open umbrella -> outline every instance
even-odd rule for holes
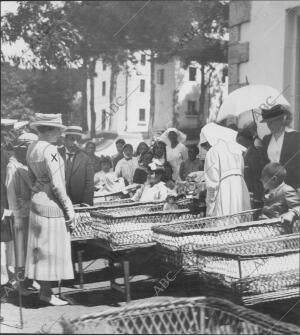
[[[277,104],[290,105],[283,95],[286,89],[282,92],[279,91],[267,85],[247,85],[236,90],[229,94],[221,106],[218,114],[217,121],[225,120],[229,116],[233,116],[237,117],[238,127],[242,128],[253,121],[257,123],[258,127],[258,135],[262,138],[265,134],[269,133],[269,130],[265,124],[261,124],[261,109],[268,109]]]

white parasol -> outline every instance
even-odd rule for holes
[[[267,85],[247,85],[236,90],[229,94],[220,108],[217,121],[223,120],[229,116],[237,116],[238,128],[242,128],[253,121],[256,121],[258,134],[260,138],[269,133],[269,130],[265,124],[260,123],[261,119],[261,109],[269,109],[276,104],[280,104],[290,106],[289,102],[284,98],[283,94],[287,89],[281,92]]]

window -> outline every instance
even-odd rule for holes
[[[146,113],[145,109],[139,109],[139,121],[144,122],[146,121]]]
[[[161,69],[157,71],[157,83],[163,85],[164,83],[164,69]]]
[[[105,96],[106,94],[106,83],[104,80],[102,83],[102,96]]]
[[[140,92],[145,92],[145,80],[141,79],[140,82]]]
[[[196,79],[196,68],[194,67],[189,67],[189,81],[195,81]]]
[[[101,130],[105,130],[106,128],[106,117],[107,119],[106,110],[104,109],[102,110],[101,121]]]
[[[146,56],[147,55],[143,54],[141,56],[141,65],[145,65],[146,63]]]
[[[102,66],[103,71],[107,70],[106,69],[106,65],[103,61]]]
[[[194,100],[188,100],[187,116],[188,115],[195,115],[197,114],[196,107],[196,101]]]

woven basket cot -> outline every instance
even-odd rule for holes
[[[276,224],[273,220],[258,222],[253,222],[258,216],[261,210],[250,210],[231,215],[215,217],[207,217],[196,220],[180,222],[173,224],[169,224],[162,226],[153,227],[153,239],[157,244],[157,249],[158,257],[162,263],[168,267],[180,267],[184,266],[185,253],[190,259],[191,250],[195,244],[204,246],[208,246],[220,244],[233,243],[255,239],[258,233],[262,234],[262,237],[267,237],[277,235],[282,231],[281,225],[276,220]],[[191,267],[190,260],[185,270]],[[185,248],[186,244],[189,247]]]
[[[93,221],[93,228],[98,231],[98,238],[103,239],[109,242],[110,246],[115,247],[133,246],[141,244],[153,244],[152,237],[152,232],[151,228],[156,225],[160,225],[171,222],[186,220],[199,219],[203,214],[191,214],[188,209],[180,209],[172,211],[157,211],[149,210],[145,211],[135,207],[134,212],[130,211],[123,212],[123,211],[114,215],[108,215],[101,211],[92,211],[91,214]]]
[[[246,334],[251,334],[300,335],[300,328],[294,325],[275,320],[268,316],[232,303],[226,300],[210,297],[198,297],[196,298],[184,298],[161,302],[149,302],[128,307],[122,308],[116,308],[110,311],[92,315],[83,316],[69,320],[63,319],[59,322],[65,334],[81,334],[85,333],[100,334]]]
[[[117,192],[115,193],[111,193],[104,195],[98,196],[94,196],[94,201],[95,203],[111,201],[123,199],[125,197],[126,199],[126,196],[121,192]]]
[[[300,257],[300,233],[294,233],[263,240],[259,240],[246,243],[200,249],[194,251],[199,261],[198,266],[199,274],[202,282],[211,289],[216,289],[224,292],[231,292],[242,300],[245,304],[252,304],[264,301],[295,297],[300,297],[299,293],[300,277],[299,271]]]
[[[115,208],[119,206],[130,205],[128,206],[136,204],[131,200],[131,198],[118,199],[114,200],[103,201],[103,199],[94,198],[94,205],[103,207],[104,208]]]
[[[161,211],[163,208],[164,202],[159,202],[139,203],[135,202],[131,203],[125,203],[117,205],[115,204],[120,202],[118,201],[111,201],[111,207],[106,207],[100,204],[93,206],[73,206],[76,214],[75,219],[75,230],[73,231],[71,236],[72,240],[81,240],[97,238],[97,234],[98,230],[93,227],[93,219],[90,213],[93,211],[97,211],[105,216],[110,215],[134,215],[138,213],[144,213]],[[178,201],[179,208],[187,208],[192,203],[192,199],[185,199]]]

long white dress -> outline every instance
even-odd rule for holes
[[[204,167],[207,191],[206,201],[207,209],[207,216],[217,216],[228,215],[251,209],[249,193],[245,182],[243,176],[244,163],[243,161],[242,152],[237,152],[233,153],[230,149],[230,145],[224,141],[218,141],[207,153],[205,160],[205,167]]]

